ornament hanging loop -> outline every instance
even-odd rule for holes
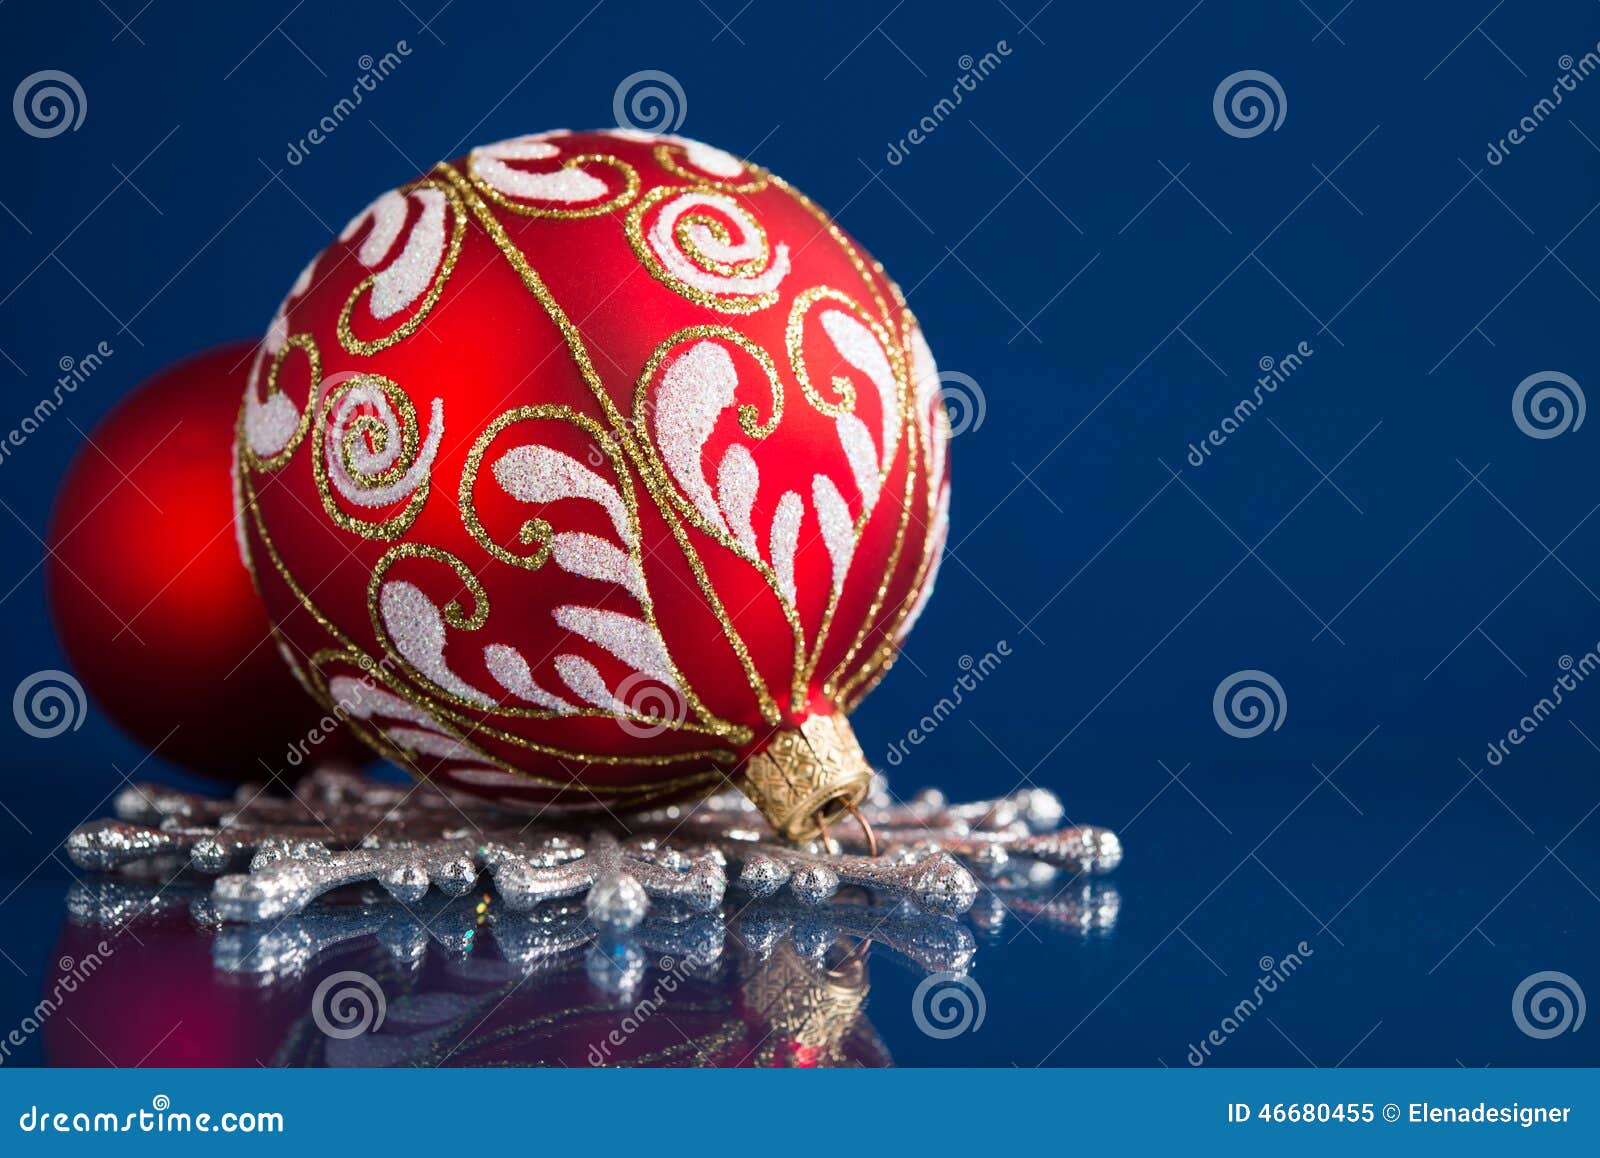
[[[878,843],[876,834],[870,823],[855,802],[846,803],[846,809],[857,822],[865,839],[869,856],[876,857],[878,853]]]
[[[855,803],[846,801],[842,809],[855,819],[860,828],[869,856],[876,857],[878,853],[878,842],[874,829]],[[827,809],[817,810],[815,820],[825,852],[832,853],[837,850],[831,837],[827,822]]]

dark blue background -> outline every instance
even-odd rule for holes
[[[1,118],[0,428],[10,428],[51,388],[58,360],[108,341],[116,353],[63,410],[0,466],[1,689],[62,660],[45,617],[39,543],[56,481],[91,423],[141,378],[190,349],[259,331],[302,262],[373,195],[468,145],[549,127],[610,124],[617,83],[641,68],[670,71],[688,98],[682,132],[754,157],[832,208],[906,288],[940,362],[982,387],[986,420],[954,442],[954,533],[938,591],[901,664],[856,718],[877,757],[951,688],[960,661],[1009,640],[1014,655],[894,773],[900,790],[935,782],[956,796],[1005,792],[1024,779],[1059,791],[1074,818],[1119,827],[1129,850],[1115,935],[1089,944],[1024,934],[979,958],[990,1021],[958,1044],[925,1040],[902,1015],[915,977],[887,970],[874,981],[879,1028],[904,1063],[1174,1064],[1252,988],[1258,961],[1308,941],[1316,956],[1218,1056],[1219,1064],[1567,1064],[1600,1060],[1600,1024],[1545,1042],[1523,1036],[1509,1016],[1512,989],[1533,971],[1565,970],[1600,998],[1600,681],[1585,686],[1499,768],[1483,755],[1551,686],[1560,656],[1580,657],[1600,642],[1600,418],[1548,441],[1526,437],[1511,420],[1512,390],[1536,370],[1600,384],[1600,79],[1589,79],[1497,167],[1484,155],[1600,37],[1595,4],[1208,3],[1164,5],[972,3],[472,5],[463,0],[301,6],[16,0],[0,8],[1,89],[44,67],[72,72],[89,99],[81,130],[37,141]],[[0,757],[0,867],[23,885],[0,905],[0,1030],[36,1000],[69,870],[54,848],[70,826],[95,813],[144,754],[93,713],[81,731],[47,742],[8,731]],[[1220,679],[1249,667],[1273,673],[1288,698],[1283,727],[1249,741],[1223,734],[1210,707]],[[1271,72],[1288,98],[1280,129],[1238,140],[1212,118],[1213,89],[1241,68]],[[1305,340],[1316,353],[1207,464],[1193,469],[1185,454],[1252,388],[1257,362]],[[361,58],[405,39],[413,54],[304,164],[288,166],[284,151],[350,90]],[[949,90],[963,66],[1004,39],[1012,54],[899,166],[884,155]]]

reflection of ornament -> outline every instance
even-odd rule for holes
[[[900,906],[869,904],[840,904],[817,907],[785,900],[767,900],[744,904],[735,916],[739,940],[757,955],[764,957],[781,946],[790,946],[797,953],[819,965],[825,964],[833,947],[842,939],[873,943],[921,972],[965,972],[973,962],[976,943],[967,928],[954,920],[921,914]]]
[[[46,1029],[49,1060],[71,1064],[308,1065],[662,1065],[818,1067],[892,1064],[866,1015],[869,961],[898,964],[917,972],[966,974],[976,957],[972,933],[955,921],[872,904],[805,905],[792,900],[742,901],[727,915],[656,912],[625,936],[607,934],[573,901],[547,902],[528,912],[509,912],[484,894],[403,905],[374,893],[269,922],[216,927],[204,895],[191,883],[102,879],[72,886],[60,949],[80,961],[102,959],[74,998],[74,1028],[58,1018]],[[315,1026],[314,992],[330,975],[358,970],[385,996],[383,1025],[347,1039],[331,1038]],[[1047,891],[1003,894],[1019,914],[1048,901]],[[181,963],[182,999],[158,1000],[173,961]],[[217,1010],[218,1017],[195,1017],[196,1010]]]
[[[611,937],[586,920],[582,905],[551,901],[528,913],[509,913],[472,898],[409,907],[373,899],[327,906],[279,921],[214,929],[202,897],[184,882],[161,884],[101,880],[72,887],[61,947],[105,953],[94,982],[98,999],[75,1014],[82,1032],[50,1033],[46,1049],[52,1061],[185,1064],[377,1066],[397,1065],[846,1066],[892,1064],[886,1050],[864,1014],[869,946],[886,945],[920,966],[965,968],[972,956],[971,934],[950,919],[914,916],[864,905],[833,906],[830,913],[784,902],[748,903],[726,928],[722,915],[655,914],[624,938]],[[341,973],[357,973],[384,1001],[386,1016],[365,1033],[331,1037],[315,1025],[314,991]],[[182,1009],[174,1012],[149,1000],[160,966],[133,948],[153,939],[168,957],[197,966],[209,944],[215,970],[185,969]],[[170,1034],[160,1015],[186,1018],[214,1006],[230,1010],[229,1019]],[[127,1018],[132,1005],[151,1011],[151,1017]],[[91,1037],[109,1052],[92,1053]]]
[[[298,668],[328,706],[347,705],[354,729],[374,748],[438,783],[511,805],[622,812],[739,784],[782,836],[802,841],[866,795],[871,774],[844,716],[884,674],[930,593],[946,530],[948,425],[929,348],[893,282],[818,206],[771,173],[711,147],[674,137],[619,131],[529,136],[484,147],[376,200],[301,274],[270,325],[251,368],[238,430],[238,483],[247,509],[245,543],[271,614],[295,645]]]
[[[840,948],[844,959],[830,969],[825,963],[806,959],[787,942],[780,944],[753,972],[742,988],[741,1006],[753,1023],[763,1030],[750,1052],[749,1064],[759,1067],[819,1068],[837,1066],[845,1038],[860,1025],[868,989],[866,961],[848,945]]]
[[[240,985],[214,970],[210,938],[196,928],[188,912],[197,890],[177,884],[96,880],[87,885],[73,885],[68,902],[69,919],[57,939],[52,959],[63,974],[89,972],[62,1003],[58,977],[46,971],[44,995],[65,1006],[42,1022],[45,1060],[57,1066],[254,1066],[271,1059],[281,1024],[299,1011],[284,993],[252,985]]]
[[[235,780],[263,777],[263,771],[292,775],[305,762],[349,761],[364,755],[345,730],[302,694],[285,673],[271,627],[235,549],[234,508],[226,473],[237,400],[254,348],[236,342],[186,359],[150,378],[95,426],[64,478],[55,501],[47,543],[46,585],[61,641],[76,671],[99,705],[125,730],[160,755],[204,774]]]

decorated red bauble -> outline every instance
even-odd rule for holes
[[[156,754],[200,773],[232,780],[266,779],[273,772],[289,777],[310,762],[351,760],[365,752],[286,672],[268,618],[240,560],[229,479],[229,445],[253,346],[236,342],[193,356],[159,373],[120,402],[92,431],[70,466],[57,494],[49,528],[45,580],[57,632],[73,669],[95,701],[117,724]]]
[[[821,208],[776,176],[720,150],[679,138],[616,130],[533,135],[483,147],[375,200],[300,275],[268,328],[244,395],[237,456],[249,559],[301,676],[377,750],[437,781],[515,804],[618,811],[740,784],[780,832],[798,839],[865,794],[871,773],[844,717],[886,671],[930,592],[946,529],[948,425],[932,355],[896,286]]]

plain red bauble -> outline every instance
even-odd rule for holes
[[[228,451],[254,343],[227,344],[183,360],[149,380],[119,403],[91,432],[60,485],[49,528],[46,585],[57,631],[75,673],[98,706],[129,734],[158,755],[202,774],[230,780],[266,780],[273,771],[290,777],[309,763],[362,759],[364,751],[341,727],[326,735],[323,712],[286,670],[264,609],[241,560],[235,532]],[[314,738],[318,740],[292,765],[288,752]]]

